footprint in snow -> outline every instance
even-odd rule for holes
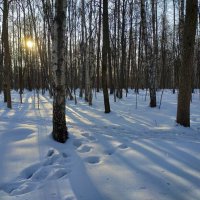
[[[100,157],[96,156],[92,156],[85,158],[85,161],[90,164],[96,164],[100,163]]]
[[[117,147],[120,149],[127,149],[129,147],[125,144],[121,144]]]
[[[62,155],[62,157],[66,158],[69,157],[66,153],[63,152]]]
[[[57,162],[58,164],[58,162],[61,163],[66,162],[64,163],[69,162],[69,158],[68,160],[69,156],[65,153],[60,153],[62,154],[54,154],[50,157],[48,157],[44,160],[43,165],[44,166],[52,165]]]
[[[23,194],[28,193],[34,190],[36,187],[37,186],[36,183],[31,182],[27,182],[27,183],[20,184],[18,187],[14,187],[13,186],[12,191],[11,191],[8,193],[12,196]]]
[[[111,155],[116,151],[113,149],[108,149],[104,151],[105,155]]]
[[[144,186],[142,186],[138,189],[141,190],[145,190],[148,189]]]
[[[46,157],[50,157],[55,153],[54,149],[49,149],[47,153]]]
[[[70,169],[62,168],[63,167],[55,169],[54,170],[52,174],[51,172],[48,176],[48,180],[55,180],[60,179],[64,177],[70,173],[71,173],[71,170]]]
[[[97,140],[96,138],[92,136],[88,133],[83,133],[81,134],[84,138],[85,137],[89,140],[93,142]]]
[[[79,150],[78,148],[78,152],[82,153],[86,153],[91,151],[92,147],[87,145],[84,146],[82,146]]]
[[[82,144],[82,140],[80,139],[75,139],[73,142],[74,147],[79,148]]]
[[[24,169],[16,179],[11,182],[6,183],[2,185],[1,185],[0,189],[9,194],[12,196],[15,195],[21,195],[35,190],[35,189],[43,187],[45,183],[45,181],[52,180],[57,180],[67,176],[71,171],[66,164],[68,164],[68,158],[69,156],[65,153],[59,153],[54,150],[55,149],[50,149],[47,154],[45,160],[32,165]]]

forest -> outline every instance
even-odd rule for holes
[[[110,112],[108,92],[108,87],[115,98],[123,99],[123,88],[128,94],[128,88],[134,89],[136,93],[141,88],[150,90],[150,107],[156,107],[156,89],[172,88],[174,94],[176,88],[180,88],[179,103],[177,117],[177,122],[185,126],[189,126],[189,111],[190,93],[195,88],[199,88],[200,83],[199,44],[199,27],[197,23],[198,15],[198,1],[188,3],[187,10],[184,0],[176,1],[153,1],[122,0],[105,2],[99,1],[67,1],[55,3],[50,1],[12,1],[3,1],[2,25],[1,72],[0,91],[4,91],[4,100],[7,104],[8,108],[12,108],[10,90],[14,89],[19,91],[21,102],[24,88],[30,91],[34,90],[38,93],[41,88],[43,94],[47,89],[53,97],[55,87],[56,67],[57,65],[61,71],[60,79],[62,79],[63,90],[59,95],[64,92],[71,100],[75,98],[76,88],[80,89],[79,95],[92,106],[93,94],[103,88],[105,104],[105,112]],[[58,18],[60,18],[61,33],[55,33],[56,23],[59,23]],[[55,66],[54,59],[58,59]],[[55,56],[56,52],[61,56]],[[188,109],[182,107],[187,105]]]
[[[123,195],[125,200],[148,200],[152,199],[165,200],[198,200],[200,194],[197,190],[200,182],[200,144],[200,113],[199,109],[200,87],[200,2],[196,0],[0,0],[0,139],[0,151],[5,152],[0,157],[4,164],[0,165],[0,174],[3,178],[0,182],[0,199],[5,200],[25,199],[72,200],[79,199],[92,200],[119,200]],[[127,187],[122,187],[124,180],[127,180]],[[120,170],[123,175],[113,173]],[[145,165],[149,166],[149,170],[145,169]],[[98,176],[98,172],[102,173],[102,177]],[[108,157],[115,157],[109,161]],[[14,170],[13,164],[17,166]],[[30,144],[30,148],[25,147]],[[82,186],[77,186],[80,182]]]

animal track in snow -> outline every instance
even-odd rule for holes
[[[71,171],[68,166],[69,160],[69,156],[65,153],[61,153],[57,152],[53,149],[50,149],[47,154],[45,159],[41,162],[39,162],[30,166],[23,170],[20,174],[15,180],[10,183],[7,183],[3,185],[1,185],[0,189],[12,196],[24,194],[32,191],[36,189],[36,188],[40,188],[44,186],[46,180],[52,181],[60,179],[68,175]]]
[[[87,157],[85,160],[87,163],[92,164],[96,164],[100,163],[100,157],[96,156],[89,156],[91,157]]]

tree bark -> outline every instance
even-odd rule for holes
[[[101,9],[102,0],[99,0],[99,15],[98,28],[98,32],[97,47],[97,70],[96,75],[97,73],[96,82],[96,86],[97,92],[99,92],[100,84],[99,76],[100,72],[99,74],[100,66],[100,50],[101,34],[101,26],[102,16],[101,18],[102,14]]]
[[[12,81],[11,74],[11,60],[9,44],[8,31],[8,18],[9,8],[9,4],[8,0],[4,0],[3,7],[3,19],[2,36],[3,45],[4,61],[4,99],[7,103],[7,107],[10,108],[12,108],[11,95],[11,79]]]
[[[66,15],[66,0],[56,0],[55,5],[55,9],[54,28],[52,46],[53,44],[53,59],[52,57],[53,65],[53,72],[54,86],[53,107],[53,130],[52,134],[54,139],[59,142],[63,143],[67,140],[68,136],[65,114],[65,73],[64,52],[64,37],[65,33]]]
[[[177,120],[176,118],[177,123],[186,127],[190,127],[190,110],[191,88],[191,84],[192,80],[191,79],[193,63],[194,46],[195,42],[195,38],[197,21],[197,17],[198,1],[196,0],[187,0],[186,3],[186,13],[184,26],[183,33],[183,45],[181,63],[180,69],[179,90],[178,100],[177,115]]]
[[[81,0],[81,42],[80,46],[81,62],[81,74],[80,72],[81,76],[81,79],[80,92],[79,96],[82,97],[83,97],[83,91],[85,88],[86,71],[86,53],[87,49],[86,46],[86,42],[85,37],[86,39],[85,25],[86,21],[85,23],[85,0]],[[86,95],[87,97],[87,94]]]
[[[104,99],[105,113],[109,113],[110,111],[110,107],[108,91],[107,86],[107,73],[108,57],[109,39],[109,34],[108,17],[108,0],[103,0],[103,39],[102,56],[102,83]]]
[[[120,72],[120,89],[119,98],[122,98],[123,96],[123,88],[125,88],[125,76],[126,60],[126,46],[125,29],[125,24],[126,20],[125,22],[126,8],[126,2],[127,1],[123,0],[122,7],[122,22],[121,39],[121,55]]]
[[[142,29],[143,37],[145,48],[145,55],[146,61],[145,59],[145,64],[148,71],[148,80],[149,84],[150,98],[150,107],[156,107],[156,88],[155,88],[156,72],[155,63],[152,61],[154,61],[152,57],[152,48],[151,44],[149,40],[147,29],[146,11],[145,5],[146,1],[147,0],[141,0],[141,11]]]

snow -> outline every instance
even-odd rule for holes
[[[114,103],[112,95],[110,99],[112,112],[108,114],[104,113],[102,93],[97,93],[93,101],[93,106],[89,106],[83,100],[78,98],[78,104],[74,105],[74,101],[67,101],[66,110],[66,116],[69,133],[69,140],[63,145],[52,140],[51,136],[52,124],[52,101],[47,94],[40,96],[40,110],[37,109],[37,100],[34,104],[33,93],[26,91],[23,97],[23,104],[19,103],[19,96],[16,92],[12,91],[13,109],[9,110],[3,102],[3,96],[0,95],[0,177],[0,200],[118,200],[200,200],[200,112],[199,105],[200,101],[199,90],[193,96],[191,106],[191,128],[186,128],[179,126],[175,123],[177,102],[177,95],[168,90],[164,90],[161,109],[148,107],[149,96],[146,92],[141,90],[137,97],[137,109],[136,105],[136,96],[131,89],[128,96]],[[157,92],[158,103],[162,92]]]

